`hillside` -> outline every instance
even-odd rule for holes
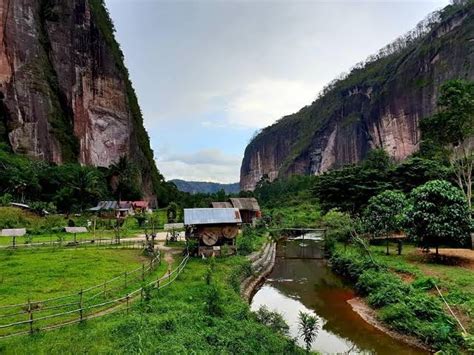
[[[432,14],[411,32],[385,47],[376,55],[369,57],[366,62],[357,64],[348,75],[343,75],[325,88],[317,100],[294,114],[284,117],[258,134],[246,148],[242,164],[240,185],[242,190],[253,190],[260,179],[265,177],[272,181],[278,177],[296,174],[319,174],[330,169],[357,162],[365,158],[369,150],[382,147],[396,160],[402,160],[418,150],[420,138],[418,125],[421,119],[435,112],[439,86],[447,80],[456,78],[474,80],[474,2],[466,1],[461,4],[451,5],[439,12]]]
[[[240,189],[239,187],[239,183],[224,184],[218,183],[209,182],[191,181],[186,181],[178,179],[176,179],[169,181],[175,184],[177,188],[181,191],[186,192],[193,194],[198,193],[216,193],[223,189],[226,194],[234,194],[239,193]]]
[[[155,165],[153,155],[136,96],[123,61],[123,55],[114,37],[114,27],[102,0],[31,0],[21,1],[5,0],[0,3],[0,39],[2,43],[0,50],[0,143],[6,143],[13,152],[57,164],[72,162],[91,166],[106,167],[118,162],[121,156],[126,156],[137,165],[140,175],[142,191],[151,200],[163,181]]]

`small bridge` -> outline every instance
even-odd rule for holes
[[[315,228],[282,228],[272,230],[279,232],[283,238],[278,243],[276,256],[288,259],[324,259],[324,241],[327,229]]]

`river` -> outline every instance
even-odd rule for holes
[[[260,306],[265,305],[271,310],[276,310],[283,316],[290,328],[290,337],[298,337],[298,312],[302,311],[316,315],[319,321],[320,330],[316,339],[312,345],[312,350],[327,353],[366,354],[370,353],[383,354],[427,354],[427,352],[410,346],[401,341],[393,338],[364,321],[351,307],[347,302],[356,296],[347,283],[332,271],[320,257],[321,253],[316,241],[289,241],[279,243],[277,247],[277,256],[275,266],[269,277],[252,299],[251,308],[256,311]],[[303,341],[298,338],[298,343],[304,347]]]

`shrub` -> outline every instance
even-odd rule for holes
[[[261,306],[255,313],[257,321],[269,327],[274,331],[287,336],[289,329],[288,325],[283,318],[282,315],[277,312],[271,311],[265,306]]]

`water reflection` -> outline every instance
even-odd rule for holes
[[[323,260],[313,259],[296,259],[294,254],[303,255],[295,249],[302,248],[298,245],[302,241],[292,241],[278,247],[278,257],[273,271],[267,281],[255,295],[252,301],[252,309],[256,310],[262,305],[266,305],[270,309],[279,311],[289,324],[291,337],[297,337],[298,331],[298,314],[300,310],[318,316],[320,328],[319,334],[313,345],[313,349],[323,353],[338,353],[355,354],[366,353],[389,354],[427,354],[421,350],[411,347],[390,337],[364,321],[357,315],[346,301],[354,297],[353,291],[336,275],[328,268]],[[310,249],[319,253],[318,248],[311,245]],[[291,259],[283,257],[288,251]],[[298,343],[304,347],[303,341],[298,338]],[[306,239],[304,243],[312,243]]]

